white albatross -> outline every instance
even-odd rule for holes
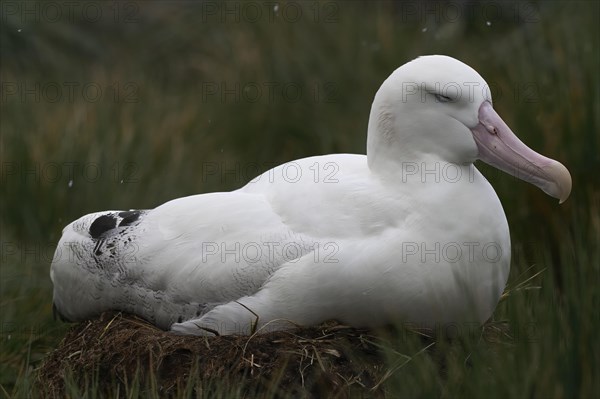
[[[205,194],[176,199],[151,210],[107,211],[84,216],[65,227],[49,272],[54,285],[54,310],[65,320],[76,321],[91,318],[109,309],[134,313],[165,329],[192,335],[242,334],[314,325],[332,318],[355,327],[373,327],[399,322],[430,329],[448,323],[483,323],[493,312],[506,283],[510,266],[510,238],[506,217],[495,191],[473,164],[476,158],[529,182],[563,202],[571,192],[571,177],[564,165],[536,153],[520,141],[494,110],[487,84],[475,70],[450,56],[420,56],[395,70],[375,94],[368,125],[367,155],[337,154],[305,158],[271,169],[237,191]]]

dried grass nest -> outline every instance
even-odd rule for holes
[[[136,378],[141,387],[152,385],[161,397],[175,396],[182,391],[193,392],[201,397],[212,397],[211,392],[227,392],[227,388],[236,387],[239,396],[250,397],[385,397],[384,382],[393,372],[386,361],[385,340],[364,329],[357,329],[331,322],[315,327],[246,336],[229,336],[207,337],[183,336],[164,331],[136,316],[108,311],[96,319],[73,326],[56,349],[48,355],[38,370],[37,385],[46,397],[64,398],[68,390],[64,380],[72,381],[82,389],[95,377],[100,397],[114,396],[114,387],[120,385],[119,390],[123,396]],[[422,334],[423,346],[433,357],[438,357],[432,338]],[[480,331],[492,336],[505,333],[496,325]],[[439,363],[441,373],[444,368],[442,359]]]
[[[81,386],[93,376],[97,379],[97,389],[108,394],[115,383],[127,386],[137,377],[143,386],[152,377],[161,397],[174,395],[188,384],[191,376],[197,377],[195,384],[200,384],[204,381],[219,381],[224,384],[246,382],[242,392],[252,397],[276,389],[289,395],[316,396],[346,395],[354,390],[370,392],[369,396],[378,396],[378,383],[385,372],[385,363],[376,338],[367,332],[330,322],[317,327],[246,336],[197,337],[176,335],[162,330],[135,316],[121,313],[107,312],[96,319],[73,326],[56,349],[47,356],[38,372],[37,384],[47,397],[65,397],[65,377],[70,378]]]

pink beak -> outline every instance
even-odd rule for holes
[[[543,190],[546,194],[559,199],[559,203],[563,203],[569,196],[572,185],[570,173],[561,163],[541,155],[527,147],[510,129],[493,108],[490,102],[486,101],[479,107],[479,124],[471,129],[479,151],[479,159],[493,166],[518,178],[533,184]]]

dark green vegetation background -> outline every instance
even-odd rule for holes
[[[600,91],[599,5],[595,2],[366,2],[227,2],[84,2],[72,7],[59,2],[1,2],[1,145],[0,392],[7,395],[28,395],[35,367],[63,336],[67,326],[52,320],[49,267],[62,227],[82,214],[105,209],[151,208],[175,197],[237,188],[275,164],[307,156],[339,152],[364,153],[368,115],[372,99],[381,82],[398,66],[422,54],[446,54],[459,58],[479,71],[492,87],[496,109],[522,140],[538,151],[567,165],[573,176],[572,197],[562,206],[533,186],[478,163],[502,200],[512,230],[513,260],[508,292],[493,318],[508,321],[512,332],[500,343],[481,342],[457,349],[443,380],[424,354],[397,371],[389,389],[396,394],[446,396],[588,396],[599,391],[598,363],[600,235],[599,145]]]

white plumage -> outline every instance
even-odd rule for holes
[[[505,285],[510,267],[510,240],[507,222],[498,196],[472,163],[478,158],[537,185],[563,202],[570,192],[570,177],[565,167],[526,148],[494,112],[486,83],[473,69],[448,56],[420,57],[397,69],[383,84],[375,96],[369,121],[367,155],[338,154],[300,159],[267,172],[235,192],[202,194],[173,200],[149,211],[106,211],[85,216],[65,227],[51,268],[55,309],[67,320],[82,320],[111,309],[138,314],[162,328],[186,334],[246,334],[258,328],[264,331],[312,325],[332,318],[360,328],[399,322],[431,328],[440,323],[481,323],[491,315]]]

